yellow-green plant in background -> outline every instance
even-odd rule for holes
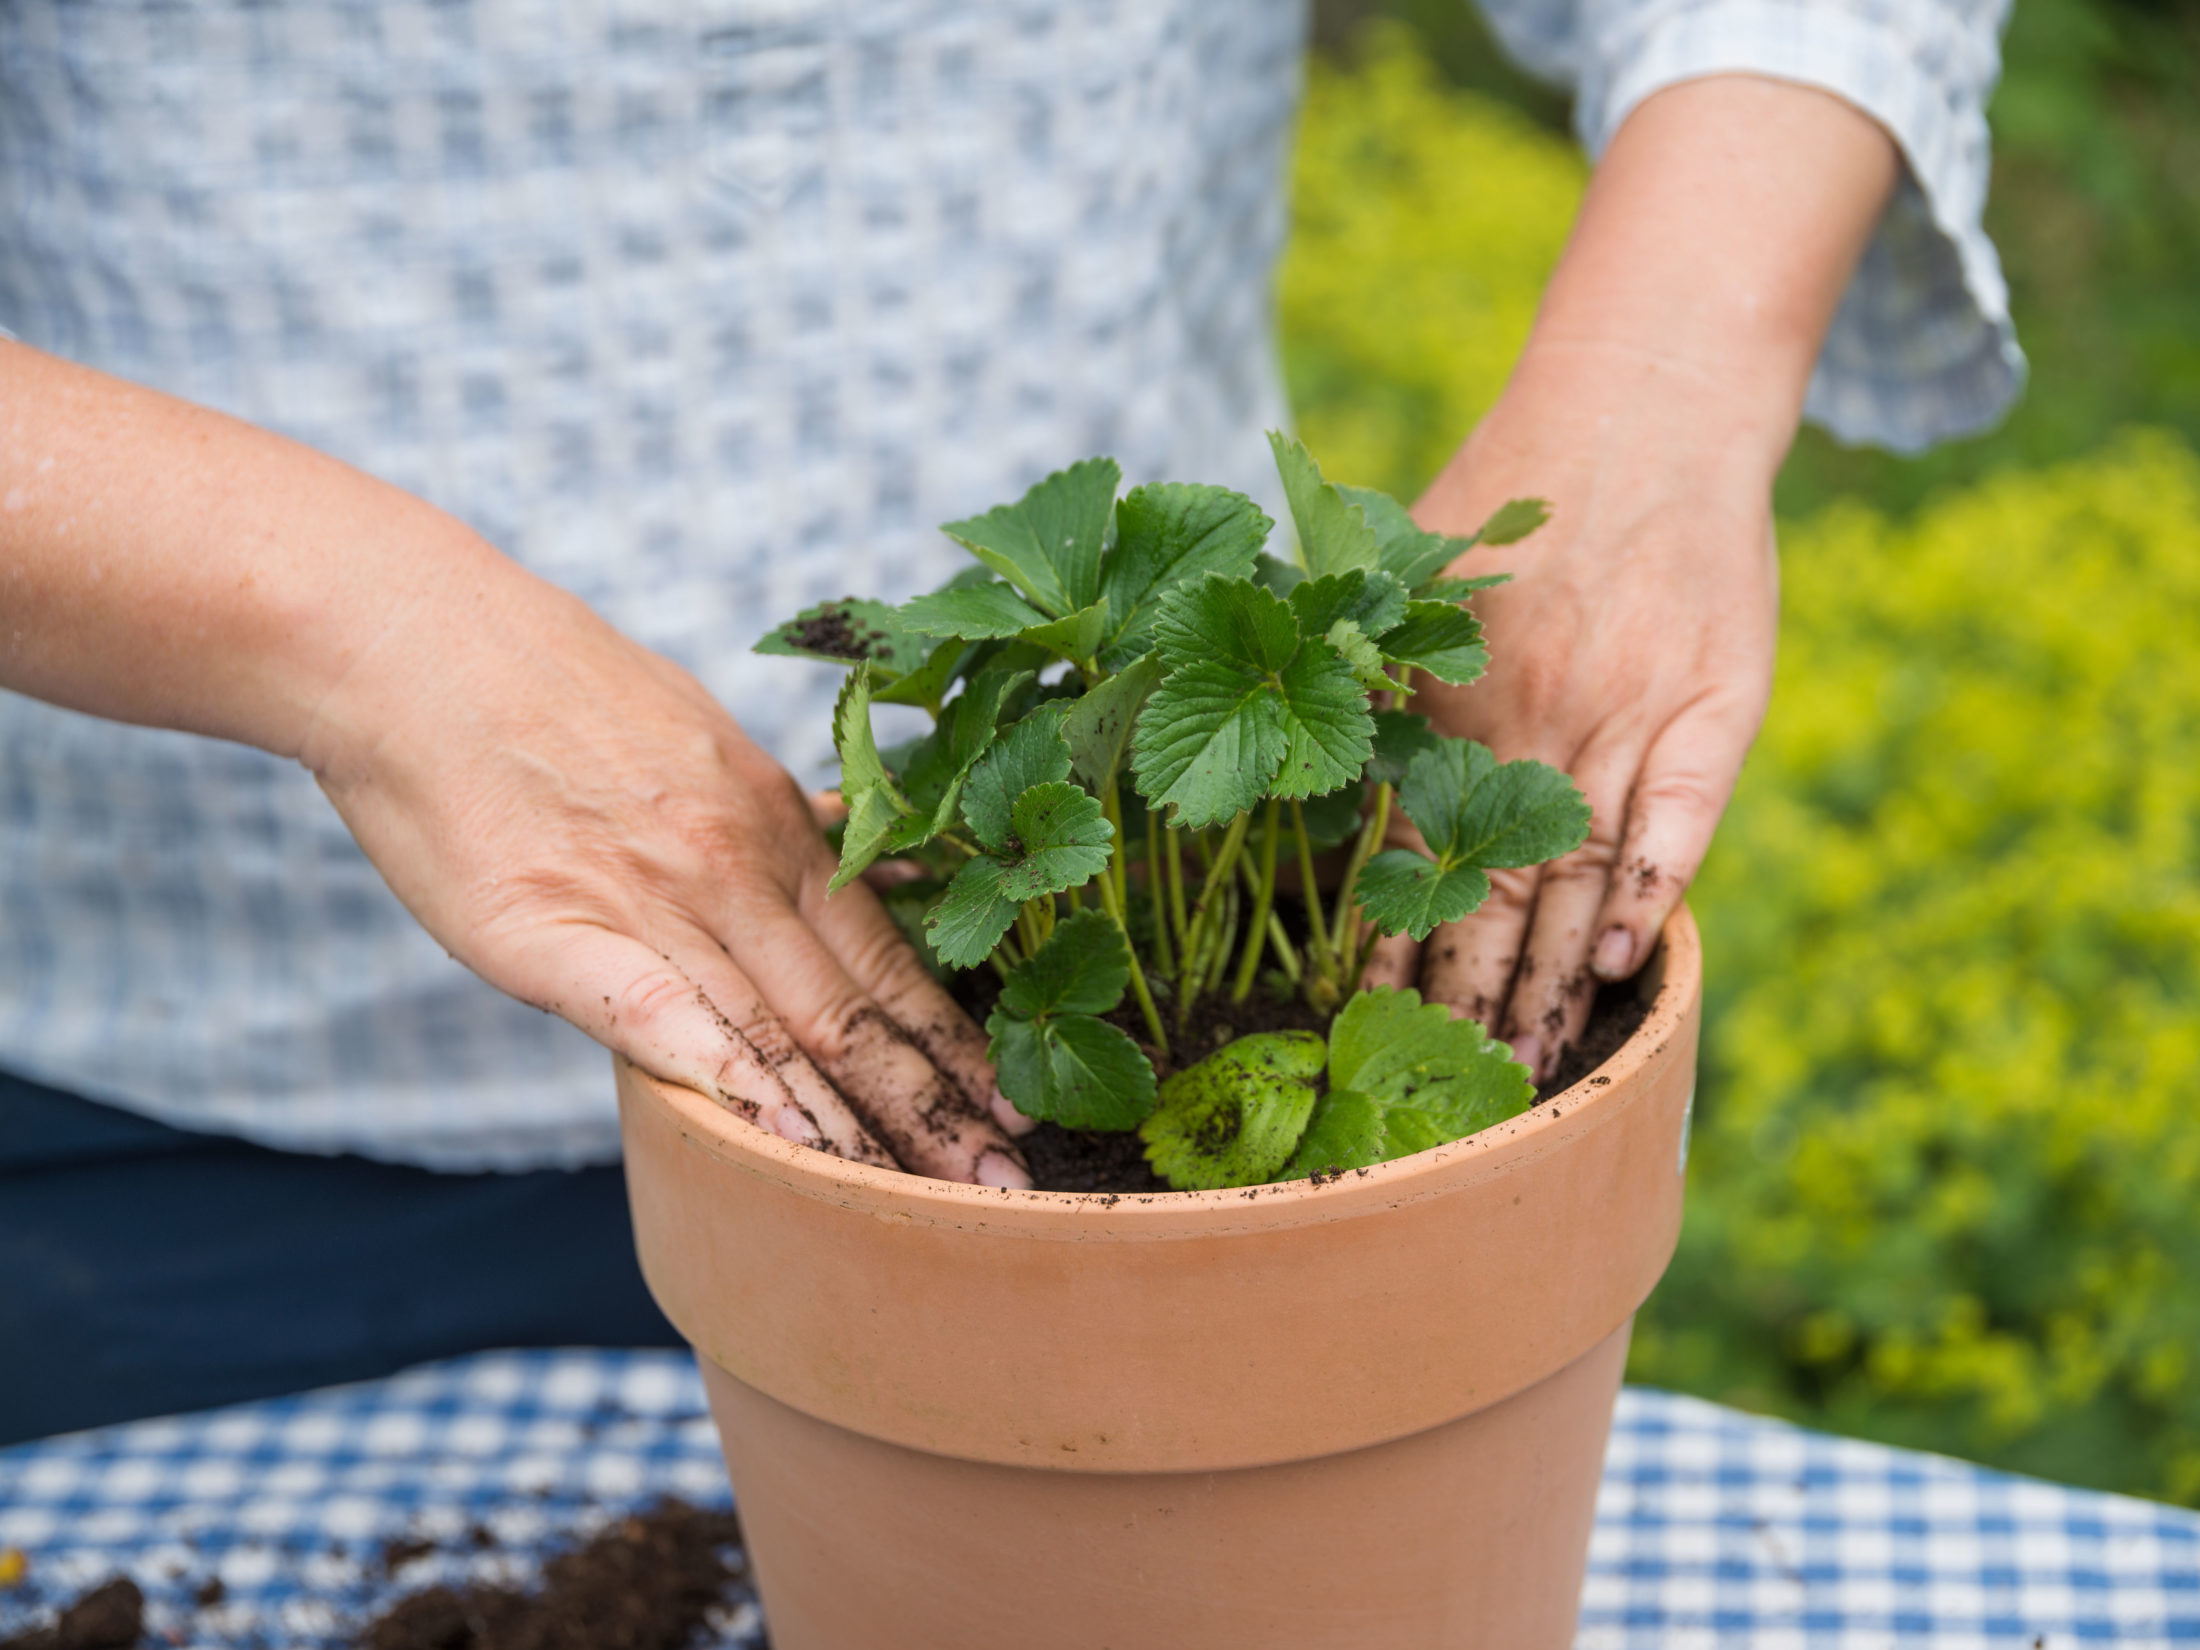
[[[2174,436],[2129,435],[2091,460],[1995,479],[1931,505],[1905,526],[1844,506],[1785,536],[1782,653],[1772,713],[1697,891],[1713,990],[1684,1249],[1639,1332],[1633,1374],[1854,1431],[2057,1476],[2200,1502],[2200,463]]]
[[[1447,90],[1408,31],[1393,26],[1369,31],[1355,66],[1347,70],[1313,59],[1295,163],[1293,239],[1278,280],[1285,367],[1300,434],[1332,474],[1411,500],[1496,398],[1528,332],[1534,309],[1579,205],[1586,169],[1577,149],[1495,99]]]
[[[1632,1376],[1832,1427],[2126,1490],[2200,1502],[2200,465],[2175,435],[2133,435],[2081,462],[1993,479],[1898,522],[1851,504],[1786,529],[1782,666],[1771,718],[1694,899],[1706,931],[1712,991],[1687,1227],[1674,1269],[1639,1324]],[[1297,231],[1280,286],[1286,362],[1302,433],[1333,475],[1412,496],[1496,397],[1578,204],[1584,168],[1569,146],[1494,100],[1444,89],[1409,36],[1393,33],[1344,69],[1315,63],[1297,168]]]

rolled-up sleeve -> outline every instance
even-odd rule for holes
[[[1820,88],[1851,102],[1894,136],[1906,170],[1836,315],[1810,386],[1804,414],[1842,440],[1910,451],[1989,427],[2021,393],[2026,366],[2009,319],[2006,284],[1982,223],[1990,159],[1985,104],[1999,73],[1999,39],[2009,0],[1481,0],[1505,47],[1533,71],[1575,88],[1577,130],[1592,155],[1599,154],[1632,108],[1659,89],[1710,74],[1746,71]]]

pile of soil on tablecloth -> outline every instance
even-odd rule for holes
[[[88,1591],[63,1609],[55,1624],[0,1640],[0,1650],[129,1650],[140,1643],[143,1632],[144,1600],[140,1587],[126,1577],[116,1577]]]
[[[618,1520],[584,1545],[548,1561],[538,1586],[530,1590],[484,1583],[433,1586],[399,1600],[365,1626],[354,1641],[359,1650],[683,1650],[696,1641],[712,1611],[726,1602],[729,1587],[747,1575],[736,1514],[668,1500],[653,1509]],[[393,1569],[419,1555],[407,1551]]]

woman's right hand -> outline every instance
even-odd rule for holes
[[[788,1139],[950,1180],[1028,1186],[1022,1164],[990,1110],[995,1091],[984,1037],[925,970],[867,886],[825,895],[835,862],[801,790],[692,679],[422,501],[302,447],[220,416],[0,340],[0,596],[0,685],[94,714],[236,739],[306,763],[397,896],[454,957],[509,994],[566,1019],[655,1075],[705,1091]]]
[[[419,920],[462,962],[511,995],[563,1017],[652,1073],[713,1095],[791,1140],[941,1178],[1012,1187],[1030,1183],[989,1109],[994,1085],[984,1037],[922,965],[870,888],[858,883],[826,896],[835,861],[803,792],[684,671],[620,635],[580,603],[490,555],[452,556],[450,581],[385,630],[319,704],[299,751],[368,855]]]

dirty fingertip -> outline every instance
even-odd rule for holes
[[[994,1120],[1012,1137],[1020,1138],[1037,1127],[1037,1121],[1021,1113],[996,1086],[992,1091],[989,1103],[989,1110]]]
[[[1615,925],[1606,930],[1597,942],[1591,961],[1592,970],[1601,980],[1616,981],[1628,977],[1633,971],[1637,948],[1634,932],[1625,926]]]
[[[772,1128],[780,1137],[802,1146],[816,1148],[823,1144],[823,1136],[814,1119],[802,1108],[795,1106],[782,1106],[774,1115]]]
[[[975,1170],[976,1183],[985,1187],[1011,1189],[1032,1189],[1031,1177],[1024,1168],[1005,1152],[988,1151],[979,1158]]]
[[[1523,1033],[1510,1040],[1513,1056],[1517,1062],[1528,1067],[1540,1083],[1542,1077],[1541,1063],[1543,1051],[1542,1039],[1536,1033]]]

